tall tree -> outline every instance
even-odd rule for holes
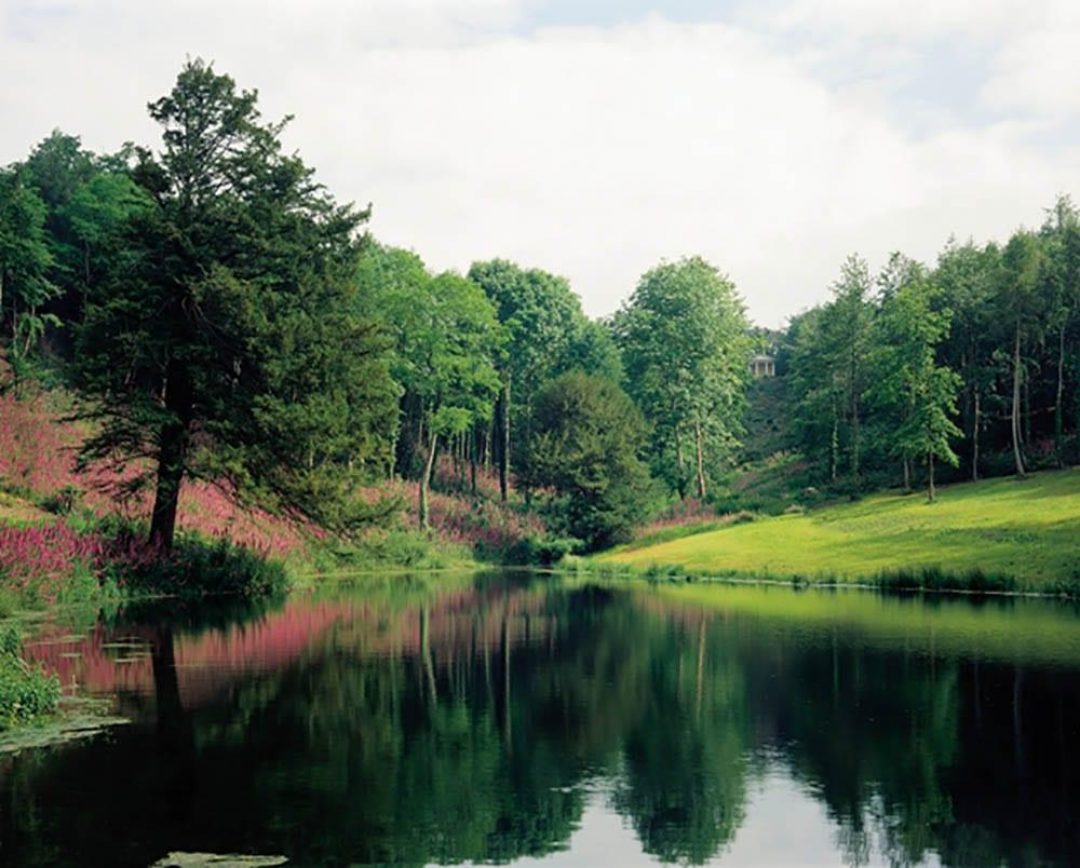
[[[473,264],[467,276],[481,287],[494,304],[499,322],[506,328],[507,344],[499,363],[502,386],[498,404],[498,446],[500,489],[503,501],[508,498],[512,453],[517,450],[519,458],[528,439],[532,400],[543,384],[553,376],[578,333],[583,316],[579,300],[571,290],[566,280],[538,269],[524,269],[506,260],[497,259]],[[519,441],[522,447],[515,451],[514,443]]]
[[[622,350],[629,390],[655,429],[661,445],[654,456],[664,477],[681,493],[685,492],[687,467],[684,444],[688,436],[694,449],[693,470],[697,496],[704,497],[707,492],[707,466],[726,459],[736,446],[747,379],[750,342],[744,308],[731,281],[699,256],[664,264],[646,273],[615,319],[615,331]]]
[[[1010,420],[1011,440],[1016,474],[1023,477],[1026,471],[1022,445],[1022,388],[1025,376],[1024,350],[1026,342],[1038,335],[1042,328],[1041,315],[1044,302],[1038,291],[1044,262],[1043,251],[1037,236],[1028,231],[1018,231],[1012,236],[1002,252],[1002,264],[998,289],[998,310],[1002,321],[1012,333],[1012,390]]]
[[[87,413],[101,424],[84,449],[84,458],[149,458],[154,493],[150,538],[165,549],[173,545],[181,483],[193,476],[228,482],[234,493],[257,495],[264,504],[345,529],[364,519],[366,511],[351,496],[358,474],[385,460],[394,421],[395,388],[388,374],[384,339],[351,311],[359,240],[356,233],[368,214],[335,204],[298,157],[283,154],[279,136],[287,121],[266,124],[259,115],[256,92],[238,90],[233,80],[197,59],[184,66],[171,93],[149,106],[150,116],[162,126],[164,146],[159,156],[141,150],[133,175],[149,203],[133,215],[108,279],[91,289],[76,358],[78,381],[95,400]]]
[[[371,309],[394,338],[393,374],[403,388],[403,412],[412,416],[412,435],[420,462],[418,519],[421,529],[429,528],[429,490],[439,442],[465,433],[478,423],[490,421],[501,382],[493,363],[501,349],[504,337],[491,303],[481,288],[471,281],[452,272],[429,277],[419,257],[404,251],[382,248],[366,260],[365,274],[371,283]]]
[[[827,468],[829,482],[835,484],[839,477],[841,424],[843,416],[844,394],[836,368],[835,353],[829,341],[827,307],[816,307],[794,318],[789,327],[788,339],[791,343],[790,376],[794,398],[794,423],[799,444],[806,454],[817,457]]]
[[[950,438],[962,434],[951,418],[956,414],[956,393],[960,385],[960,377],[950,368],[936,364],[936,350],[949,331],[952,312],[939,306],[941,291],[931,283],[924,269],[916,267],[907,271],[902,281],[883,300],[878,330],[879,339],[875,355],[876,373],[874,390],[884,406],[891,409],[895,421],[890,438],[893,450],[904,460],[905,487],[910,485],[909,462],[920,457],[926,459],[929,500],[933,501],[935,496],[934,462],[943,460],[956,467],[959,460],[950,445]]]
[[[551,489],[556,498],[550,509],[554,522],[571,535],[581,540],[590,551],[626,539],[635,521],[644,516],[651,487],[647,469],[639,456],[645,443],[647,426],[631,399],[611,380],[577,372],[563,375],[548,383],[535,400],[531,442],[523,473],[531,484]]]
[[[944,359],[963,379],[963,412],[966,441],[969,445],[970,479],[979,480],[982,437],[989,402],[993,399],[993,386],[999,369],[994,357],[996,341],[994,318],[994,298],[999,279],[1000,251],[994,244],[979,248],[971,240],[961,245],[951,239],[940,255],[932,282],[941,287],[953,315],[952,329],[943,349]]]
[[[1080,314],[1080,215],[1068,196],[1060,196],[1051,210],[1042,231],[1047,257],[1045,274],[1048,314],[1047,325],[1056,342],[1056,383],[1054,405],[1054,430],[1055,452],[1059,466],[1064,466],[1065,400],[1068,336],[1071,328]]]
[[[872,310],[870,302],[871,282],[867,262],[852,254],[842,266],[841,276],[833,286],[833,300],[829,310],[836,374],[845,394],[849,437],[848,443],[851,481],[855,488],[860,486],[861,454],[861,400],[866,388],[866,372],[864,362],[868,352],[872,318]]]

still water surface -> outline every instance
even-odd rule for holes
[[[472,577],[388,581],[246,609],[134,608],[88,624],[46,626],[27,651],[59,672],[70,692],[109,697],[132,723],[87,740],[0,758],[0,863],[16,865],[149,865],[172,851],[282,855],[297,865],[491,862],[524,864],[925,865],[1080,865],[1080,618],[1072,608],[1045,602],[899,599],[863,593],[796,592],[782,588],[569,584],[542,577]]]

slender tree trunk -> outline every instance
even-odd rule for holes
[[[479,434],[478,430],[474,424],[470,438],[470,487],[472,496],[474,497],[478,494],[477,474],[478,466]]]
[[[933,451],[927,453],[928,481],[928,500],[932,503],[935,499],[935,487],[934,472],[935,468]]]
[[[1030,379],[1026,374],[1022,379],[1022,408],[1021,419],[1022,423],[1021,438],[1021,442],[1022,448],[1030,448],[1032,442],[1031,427],[1031,390]]]
[[[911,463],[909,458],[905,457],[903,460],[903,485],[905,493],[911,492]]]
[[[1025,469],[1020,444],[1021,426],[1020,413],[1021,391],[1021,367],[1020,350],[1021,342],[1020,327],[1018,321],[1015,332],[1013,368],[1013,387],[1011,421],[1011,430],[1016,472],[1019,477],[1025,476]]]
[[[678,477],[678,490],[680,498],[685,500],[686,496],[686,487],[685,458],[682,441],[680,427],[676,425],[674,431],[674,435],[676,450],[677,467]]]
[[[410,445],[408,461],[406,468],[408,476],[412,476],[415,465],[415,459],[419,451],[423,446],[426,441],[426,432],[424,422],[424,404],[423,399],[419,399],[418,404],[416,432],[416,438]]]
[[[830,440],[830,479],[833,484],[837,483],[838,474],[839,452],[839,414],[836,405],[836,397],[834,396],[832,404],[832,428]]]
[[[508,502],[511,440],[510,423],[511,382],[509,372],[505,376],[500,404],[501,447],[499,459],[499,473],[500,497],[503,502]]]
[[[168,364],[165,388],[165,406],[172,416],[162,427],[159,433],[158,467],[155,500],[151,517],[150,540],[151,544],[166,551],[171,549],[174,542],[179,498],[184,475],[189,436],[189,429],[193,406],[192,386],[189,375],[183,365],[173,361]]]
[[[429,435],[428,450],[420,482],[419,497],[419,523],[420,529],[426,531],[430,526],[428,497],[431,477],[435,460],[437,443],[437,436],[433,429]]]
[[[1063,322],[1059,330],[1059,347],[1057,369],[1057,381],[1055,411],[1055,450],[1057,463],[1062,469],[1065,465],[1063,452],[1064,418],[1063,412],[1064,386],[1065,345],[1066,322]]]
[[[860,438],[858,393],[853,379],[852,387],[851,402],[852,424],[852,441],[851,464],[852,479],[856,489],[859,484],[860,454]],[[852,374],[854,379],[855,373],[855,367],[853,361]]]
[[[700,418],[695,418],[695,435],[696,457],[697,485],[697,490],[698,498],[702,500],[706,497],[706,479],[704,469],[703,446],[703,432]]]
[[[980,390],[977,386],[974,391],[974,412],[972,465],[971,467],[972,481],[978,481],[979,477],[979,440],[981,423],[980,408]]]

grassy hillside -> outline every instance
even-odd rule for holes
[[[885,573],[936,568],[955,575],[974,571],[1016,578],[1018,588],[1035,589],[1080,579],[1080,469],[1041,473],[1023,480],[1008,478],[942,488],[937,502],[930,505],[922,495],[879,494],[857,502],[823,508],[808,513],[765,518],[650,545],[647,540],[599,555],[596,560],[639,567],[676,566],[698,573],[816,579],[870,579]]]

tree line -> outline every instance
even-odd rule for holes
[[[223,484],[234,496],[348,534],[386,518],[391,508],[362,495],[361,488],[395,477],[418,483],[417,522],[430,526],[430,494],[440,453],[452,457],[463,493],[477,495],[480,473],[497,474],[500,497],[515,508],[542,511],[554,533],[592,549],[622,540],[651,510],[675,497],[711,499],[724,471],[740,460],[751,351],[771,345],[790,399],[791,443],[826,486],[855,491],[924,478],[932,498],[937,466],[970,478],[1012,470],[1076,460],[1080,407],[1080,218],[1068,198],[1059,199],[1038,231],[1018,230],[1005,245],[950,242],[932,268],[896,253],[877,276],[858,256],[847,260],[827,302],[793,318],[782,333],[753,331],[733,282],[699,256],[659,264],[644,274],[625,304],[608,319],[590,319],[565,278],[503,259],[476,262],[464,273],[431,271],[417,254],[380,243],[365,230],[371,210],[340,204],[280,138],[289,120],[266,121],[256,96],[199,59],[185,63],[171,92],[147,107],[163,134],[157,150],[129,143],[114,154],[93,154],[75,136],[55,131],[20,162],[0,170],[0,340],[15,381],[56,359],[91,428],[80,458],[114,465],[117,496],[151,492],[150,540],[171,547],[182,483],[195,477]]]
[[[54,131],[22,161],[0,170],[0,335],[16,382],[52,359],[82,397],[80,413],[92,425],[80,459],[115,466],[117,496],[152,492],[151,540],[168,549],[174,539],[179,493],[185,480],[199,478],[227,485],[232,494],[348,534],[383,516],[358,489],[394,476],[419,482],[418,523],[430,525],[429,494],[439,453],[468,468],[472,492],[481,468],[498,474],[501,499],[545,512],[554,531],[593,548],[622,538],[666,489],[705,496],[711,467],[733,454],[746,376],[747,322],[731,281],[701,258],[661,264],[644,276],[631,300],[609,321],[590,320],[565,278],[500,259],[474,263],[467,273],[432,273],[415,253],[380,244],[364,230],[371,210],[338,203],[298,155],[284,152],[280,136],[288,122],[263,119],[256,96],[199,59],[184,65],[171,92],[147,107],[163,133],[159,149],[128,144],[115,154],[93,154],[75,136]]]
[[[1080,428],[1080,215],[1068,196],[1058,197],[1038,230],[1017,229],[1004,244],[949,241],[932,268],[896,252],[877,276],[857,255],[847,260],[827,302],[794,318],[785,332],[774,336],[780,372],[786,374],[794,420],[793,443],[829,484],[856,489],[900,483],[909,490],[919,469],[933,500],[936,464],[952,467],[951,477],[976,480],[983,476],[1013,472],[1021,476],[1036,466],[1064,466],[1077,460],[1077,433]]]

